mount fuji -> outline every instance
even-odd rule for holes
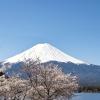
[[[5,60],[5,64],[7,62],[12,63],[21,62],[19,61],[24,61],[24,59],[30,59],[28,58],[35,60],[33,59],[39,58],[42,63],[50,61],[51,61],[66,62],[64,63],[71,62],[77,64],[87,64],[83,61],[82,61],[70,56],[69,55],[64,53],[58,49],[51,45],[47,43],[43,43],[45,44],[38,44],[27,50],[22,53],[19,54],[13,57],[9,58]]]
[[[64,53],[58,49],[51,45],[47,43],[42,43],[44,44],[38,44],[27,50],[19,54],[7,59],[0,63],[0,70],[1,70],[10,75],[12,75],[13,72],[15,74],[19,73],[22,62],[27,59],[31,59],[35,60],[35,59],[39,58],[40,62],[44,64],[51,63],[51,62],[58,65],[58,66],[62,68],[62,70],[66,73],[72,73],[72,74],[77,76],[79,77],[79,81],[80,85],[85,86],[100,86],[100,66],[91,64],[89,64],[83,61],[73,57],[69,55]]]

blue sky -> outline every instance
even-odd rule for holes
[[[0,61],[6,58],[10,57],[19,53],[33,46],[38,43],[42,43],[47,42],[54,45],[55,46],[64,52],[69,54],[82,60],[89,62],[89,63],[98,64],[100,65],[100,0],[0,0]]]

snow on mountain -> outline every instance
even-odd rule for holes
[[[10,63],[14,63],[18,62],[23,61],[26,59],[30,59],[28,58],[33,59],[39,58],[41,62],[55,61],[62,62],[71,62],[77,64],[87,64],[83,61],[82,61],[70,56],[69,55],[64,53],[58,49],[51,45],[47,43],[42,43],[44,44],[38,44],[27,50],[13,57],[9,58],[4,61],[5,63],[9,62]]]

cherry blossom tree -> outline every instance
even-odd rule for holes
[[[25,59],[25,63],[24,61],[21,71],[23,76],[19,77],[14,76],[6,78],[1,72],[0,81],[0,98],[2,98],[2,100],[67,100],[73,96],[75,91],[76,91],[78,87],[77,78],[76,76],[72,76],[71,74],[66,74],[62,71],[61,67],[60,69],[57,65],[51,63],[47,64],[41,64],[39,60],[40,59],[38,59],[34,61],[30,59],[26,60]]]
[[[26,81],[27,80],[22,80],[21,78],[17,77],[4,78],[6,77],[4,75],[0,77],[0,100],[4,100],[2,99],[7,100],[24,100],[25,97],[27,92],[27,85],[25,84],[27,84]]]
[[[30,60],[27,60],[24,64],[23,68],[25,75],[26,77],[27,75],[27,79],[29,83],[28,83],[31,87],[32,88],[28,91],[29,95],[28,96],[33,100],[52,100],[62,98],[62,99],[67,98],[67,99],[73,96],[74,91],[77,90],[78,87],[77,78],[76,76],[72,76],[71,74],[66,74],[62,71],[61,67],[60,69],[57,65],[51,63],[49,64],[41,64],[39,60],[34,61]]]

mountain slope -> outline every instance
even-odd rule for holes
[[[86,63],[82,61],[68,55],[64,53],[58,49],[51,45],[47,43],[43,43],[45,44],[38,44],[34,46],[26,51],[25,51],[22,53],[10,58],[6,59],[5,62],[15,63],[19,61],[20,62],[25,60],[23,59],[30,59],[28,58],[34,59],[39,58],[42,63],[45,62],[52,61],[67,62],[71,62],[77,64],[86,64]]]

